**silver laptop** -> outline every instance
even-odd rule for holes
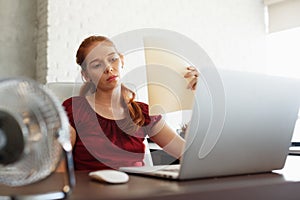
[[[300,155],[300,111],[299,109],[298,116],[298,121],[297,119],[296,123],[293,136],[292,140],[292,144],[289,150],[289,154],[294,155]]]
[[[192,117],[186,135],[186,145],[179,165],[145,167],[121,167],[120,170],[130,173],[134,173],[182,180],[233,175],[257,173],[269,172],[283,167],[288,154],[295,125],[297,119],[300,102],[300,80],[265,75],[248,72],[228,71],[220,71],[217,76],[213,73],[202,71],[199,80],[196,91]]]

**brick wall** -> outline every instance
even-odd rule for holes
[[[197,42],[208,54],[217,66],[222,68],[241,69],[253,71],[265,71],[265,55],[266,47],[264,19],[264,8],[262,2],[258,0],[228,0],[224,1],[216,0],[165,0],[161,1],[145,0],[116,0],[112,1],[102,0],[90,0],[86,1],[78,0],[52,0],[48,2],[48,27],[47,72],[46,81],[74,81],[80,78],[80,71],[75,62],[75,54],[78,47],[82,40],[88,36],[94,34],[105,35],[111,37],[131,30],[143,28],[162,28],[172,30],[182,34]]]
[[[93,33],[112,37],[130,30],[145,28],[160,28],[172,30],[182,34],[197,42],[208,54],[219,68],[244,69],[254,71],[264,71],[266,63],[266,45],[264,19],[264,8],[261,0],[228,0],[224,1],[216,0],[167,0],[160,1],[146,0],[116,0],[112,1],[102,0],[32,0],[28,1],[16,0],[12,1],[0,0],[1,7],[0,20],[1,29],[0,36],[1,49],[0,54],[0,76],[23,75],[34,78],[43,83],[55,81],[73,81],[80,80],[80,70],[75,61],[75,53],[82,40]]]

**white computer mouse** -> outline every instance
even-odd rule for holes
[[[121,171],[106,169],[108,170],[101,170],[90,172],[89,175],[92,179],[97,180],[103,182],[114,184],[116,184],[125,183],[129,181],[129,177],[125,172],[121,172]]]

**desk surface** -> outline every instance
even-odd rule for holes
[[[77,184],[72,193],[68,199],[76,199],[80,200],[85,199],[118,199],[122,200],[129,199],[168,199],[172,200],[183,199],[193,199],[200,198],[203,200],[210,199],[241,199],[245,200],[250,199],[270,199],[274,200],[279,199],[300,199],[300,156],[289,156],[284,169],[275,171],[271,173],[215,178],[186,181],[172,181],[131,175],[128,184],[112,185],[93,181],[83,172],[76,172]],[[33,192],[48,192],[59,188],[59,184],[62,183],[62,174],[56,173],[48,178],[38,183],[23,187],[13,188],[0,185],[0,194],[29,194]]]

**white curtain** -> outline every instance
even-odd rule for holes
[[[297,27],[300,27],[300,0],[264,0],[264,4],[266,5],[268,12],[268,29],[270,33],[280,31]]]

